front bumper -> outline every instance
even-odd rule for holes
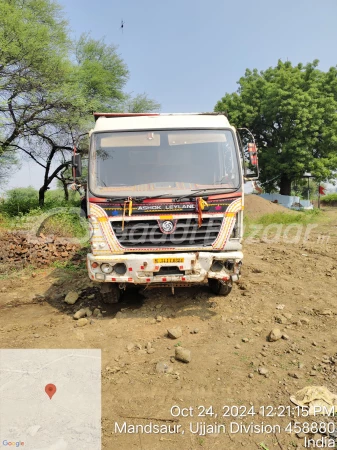
[[[191,252],[163,254],[132,254],[95,256],[90,253],[87,256],[87,266],[90,279],[100,282],[111,282],[141,284],[145,285],[151,283],[199,283],[207,281],[208,278],[214,278],[227,282],[238,281],[243,255],[241,251],[229,251],[225,252]],[[113,266],[118,263],[125,263],[127,272],[123,275],[119,275],[113,271],[108,274],[104,274],[100,267],[102,263],[107,263]],[[223,265],[220,271],[213,271],[211,268],[214,261],[221,261]]]

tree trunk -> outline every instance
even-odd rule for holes
[[[42,186],[39,190],[39,206],[42,207],[44,206],[45,194],[46,190],[47,190],[46,186]]]
[[[56,169],[54,171],[51,175],[49,175],[49,171],[50,165],[47,164],[45,171],[44,184],[40,189],[39,192],[39,206],[42,207],[44,206],[44,199],[45,193],[49,188],[49,186],[53,180],[58,174],[60,171],[67,167],[69,163],[63,163]]]
[[[281,176],[280,185],[280,194],[290,196],[291,194],[291,184],[292,180],[285,175],[283,175]]]
[[[69,199],[69,192],[67,188],[67,184],[65,180],[62,179],[61,181],[62,181],[64,191],[64,195],[65,201],[67,201],[68,203]]]

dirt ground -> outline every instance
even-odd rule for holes
[[[305,386],[322,385],[337,394],[337,210],[324,211],[325,220],[310,232],[303,226],[299,242],[286,240],[287,232],[283,226],[278,240],[274,241],[266,234],[260,238],[249,238],[244,245],[244,262],[241,281],[227,298],[212,295],[206,286],[176,289],[174,297],[169,289],[129,290],[120,304],[108,306],[101,303],[97,286],[87,278],[85,269],[71,270],[56,268],[7,276],[0,280],[0,340],[2,348],[99,348],[102,352],[102,436],[104,449],[174,450],[179,449],[283,449],[304,448],[305,440],[294,433],[228,432],[229,422],[279,425],[285,428],[293,419],[289,411],[283,416],[279,407],[293,406],[288,397]],[[137,425],[181,425],[186,433],[160,434],[115,433],[115,422]],[[102,309],[103,318],[91,317],[88,325],[78,328],[72,314],[83,306]],[[190,432],[190,422],[195,427],[198,422],[226,424],[226,433],[210,433],[205,436]],[[248,411],[253,405],[259,414],[242,417],[222,417],[228,410],[225,405],[244,407],[240,411]],[[191,361],[186,364],[173,359],[177,344],[191,351]],[[78,302],[71,307],[64,302],[64,297],[71,289],[81,293]],[[167,328],[182,327],[182,336],[175,341],[167,336]],[[287,336],[274,342],[269,342],[267,336],[276,327]],[[175,416],[170,413],[173,406],[176,413],[181,408],[193,408],[192,417]],[[261,407],[275,406],[276,417],[265,417]],[[166,362],[168,373],[157,373],[157,362]],[[218,416],[202,413],[211,406]],[[301,423],[307,419],[299,417]]]

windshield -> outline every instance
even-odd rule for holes
[[[193,195],[193,191],[206,189],[208,194],[213,192],[230,192],[240,188],[240,180],[238,159],[232,132],[228,130],[201,130],[162,130],[146,131],[93,133],[92,138],[90,164],[90,188],[93,193],[100,196],[148,196]]]

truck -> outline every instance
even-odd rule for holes
[[[255,143],[240,138],[239,131],[231,125],[225,113],[186,113],[182,114],[136,113],[94,113],[95,125],[90,134],[87,191],[86,195],[91,249],[87,256],[87,268],[90,279],[101,284],[101,293],[104,303],[117,303],[123,291],[130,285],[147,288],[164,287],[184,287],[207,283],[213,293],[226,296],[231,292],[233,284],[239,281],[243,256],[242,247],[244,199],[244,182],[258,178],[257,150]],[[77,175],[81,173],[81,156],[75,153],[72,164]]]

